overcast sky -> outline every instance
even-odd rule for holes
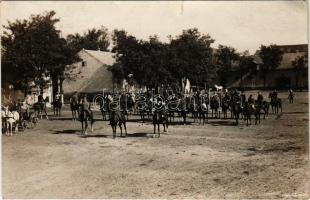
[[[151,35],[157,34],[162,41],[168,41],[167,36],[170,35],[174,36],[179,34],[185,29],[197,27],[199,31],[205,34],[209,33],[216,41],[213,47],[217,47],[218,44],[228,45],[234,47],[240,51],[249,50],[253,53],[258,49],[261,44],[268,45],[272,43],[277,44],[294,44],[307,43],[307,6],[306,2],[300,1],[234,1],[227,2],[221,1],[175,1],[171,2],[163,1],[159,2],[149,1],[116,2],[82,1],[68,1],[64,2],[40,1],[26,1],[20,2],[16,1],[2,2],[1,3],[1,16],[2,24],[6,24],[7,20],[12,21],[16,19],[28,19],[31,14],[37,14],[52,10],[56,10],[56,16],[62,20],[56,25],[62,32],[63,36],[73,33],[84,33],[87,29],[95,27],[98,28],[102,25],[106,27],[111,31],[114,29],[123,29],[140,39],[146,39]]]

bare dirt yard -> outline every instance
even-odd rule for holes
[[[127,122],[129,137],[112,139],[112,130],[107,121],[101,121],[99,113],[96,114],[95,130],[86,138],[80,134],[80,123],[71,120],[69,110],[65,111],[63,118],[51,120],[40,120],[38,125],[33,129],[28,129],[10,137],[2,136],[2,188],[3,198],[167,198],[171,199],[188,198],[254,198],[275,199],[292,198],[307,199],[309,194],[308,133],[308,92],[304,92],[295,94],[296,98],[294,104],[288,104],[287,93],[279,94],[283,101],[283,111],[280,115],[272,114],[258,125],[246,126],[243,121],[240,126],[235,126],[232,120],[212,120],[204,126],[193,123],[188,125],[174,124],[169,127],[169,134],[162,134],[160,138],[152,138],[153,125],[148,122],[143,124],[135,121]]]

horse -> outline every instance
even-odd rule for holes
[[[54,112],[54,116],[61,116],[62,103],[60,99],[56,100],[52,102]]]
[[[206,118],[208,123],[208,107],[206,103],[204,102],[200,104],[198,108],[199,118],[199,123],[200,125],[202,120],[202,123],[204,126]]]
[[[248,103],[250,102],[246,102],[245,101],[244,106],[242,110],[243,116],[246,121],[247,126],[248,126],[250,122],[250,126],[251,124],[251,116],[254,112],[254,104]]]
[[[91,128],[91,132],[93,132],[93,125],[95,121],[92,114],[87,113],[87,111],[82,109],[80,105],[79,117],[80,123],[81,121],[82,129],[82,134],[87,135],[88,121],[90,121]]]
[[[46,102],[37,102],[33,104],[34,111],[36,112],[39,117],[40,115],[40,119],[42,119],[43,113],[44,112],[46,120],[47,118],[48,120],[48,115],[46,109]]]
[[[270,104],[272,108],[273,113],[275,113],[275,114],[279,112],[279,108],[280,108],[282,113],[282,100],[276,96],[275,95],[271,95],[271,100]]]
[[[18,125],[20,117],[18,112],[16,111],[9,111],[8,106],[3,108],[5,109],[3,110],[2,111],[2,119],[4,119],[5,125],[5,134],[8,136],[12,136],[13,134],[13,123],[15,126],[15,133],[19,132],[18,131]]]
[[[239,101],[233,101],[231,110],[232,112],[232,114],[234,118],[236,121],[236,125],[240,124],[239,123],[239,117],[241,112],[242,114],[242,110],[241,105]]]
[[[173,119],[173,122],[175,118],[174,114],[177,110],[178,112],[178,109],[180,102],[176,97],[177,96],[171,96],[171,97],[169,96],[167,100],[168,101],[167,108],[169,115],[169,120],[170,124]]]
[[[73,121],[77,120],[77,118],[79,115],[79,103],[77,101],[73,100],[71,100],[70,105],[70,107],[72,115],[72,120],[75,120]]]
[[[262,108],[262,103],[260,103],[256,101],[254,105],[254,111],[255,121],[255,125],[257,125],[257,123],[260,123],[260,116]]]
[[[179,105],[179,108],[178,109],[183,120],[183,125],[187,124],[186,123],[187,112],[187,108],[188,108],[190,104],[188,102],[186,98],[182,98],[184,99],[181,99],[181,101]]]
[[[168,119],[167,115],[164,110],[165,109],[160,110],[156,109],[154,109],[153,114],[153,122],[154,130],[153,134],[155,135],[156,131],[156,125],[157,127],[158,133],[158,137],[160,137],[160,124],[162,124],[164,128],[164,132],[167,132],[168,134]],[[167,131],[166,129],[167,127]]]
[[[120,111],[114,110],[112,110],[110,114],[110,119],[109,119],[111,127],[112,127],[113,134],[113,138],[117,137],[116,136],[116,132],[117,126],[119,126],[121,133],[121,137],[123,137],[122,132],[122,126],[123,124],[126,136],[127,138],[127,134],[126,119],[124,113]]]
[[[32,128],[36,126],[38,122],[38,117],[36,112],[30,111],[28,112],[24,112],[20,113],[20,119],[22,128],[25,129],[29,126],[27,125],[30,124],[30,128]]]
[[[194,101],[193,100],[190,104],[190,112],[192,113],[192,117],[194,120],[194,124],[196,121],[196,119],[198,123],[199,114],[198,111],[198,103],[197,103]]]
[[[263,101],[262,104],[261,109],[263,110],[264,114],[264,118],[265,120],[267,115],[268,117],[269,111],[270,103],[266,101]]]
[[[38,120],[37,111],[30,111],[30,109],[29,105],[26,104],[26,102],[22,102],[18,105],[17,110],[20,116],[20,124],[22,129],[25,130],[28,126],[28,124],[30,124],[32,129],[37,124]]]
[[[288,96],[289,103],[292,104],[294,100],[294,95],[291,91]]]
[[[227,110],[228,112],[230,100],[228,96],[224,96],[223,100],[222,101],[222,106],[223,118],[226,119],[227,117]]]
[[[215,96],[213,96],[210,100],[210,106],[212,114],[212,119],[213,117],[213,113],[215,114],[215,118],[218,118],[218,109],[220,105],[219,99]]]

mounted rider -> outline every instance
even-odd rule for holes
[[[82,98],[80,103],[81,107],[81,113],[83,113],[85,111],[87,115],[87,116],[92,117],[93,115],[93,113],[90,108],[90,104],[87,99],[87,96],[85,95],[84,94],[83,98]]]
[[[259,92],[258,91],[257,100],[258,105],[262,105],[262,103],[264,99],[263,95]]]
[[[60,102],[61,100],[61,96],[59,92],[60,91],[57,91],[55,97],[55,102]]]
[[[293,103],[294,97],[293,91],[291,88],[289,91],[288,100],[289,98],[289,103]]]
[[[248,103],[250,104],[254,104],[254,99],[252,95],[250,95],[248,99]]]
[[[275,89],[271,94],[273,98],[277,98],[278,94],[278,93]]]
[[[78,92],[76,91],[75,90],[71,98],[70,99],[70,103],[74,102],[78,103]]]

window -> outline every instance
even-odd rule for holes
[[[82,66],[85,67],[86,65],[86,61],[82,61]]]

